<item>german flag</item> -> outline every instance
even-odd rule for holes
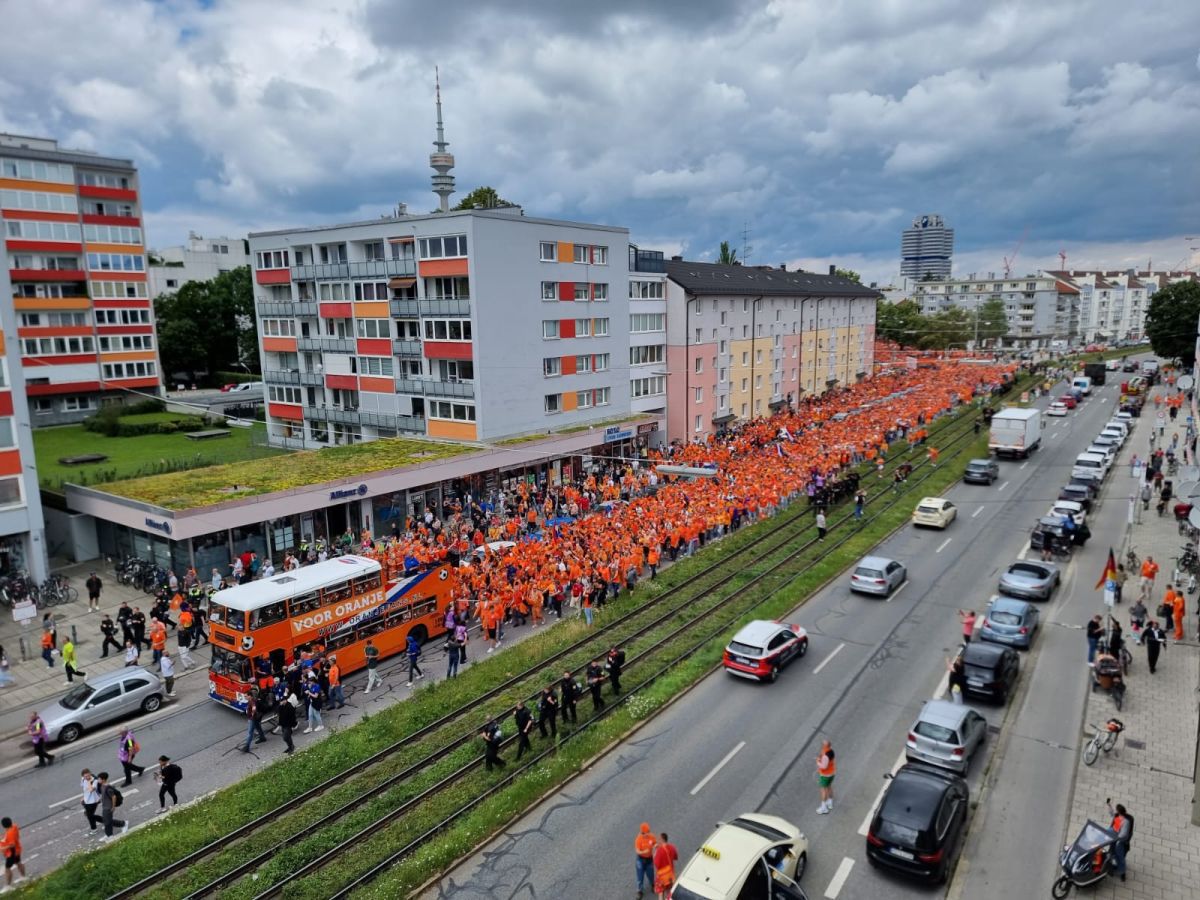
[[[1102,589],[1107,581],[1116,578],[1117,568],[1114,552],[1111,547],[1108,555],[1106,564],[1100,579],[1095,586],[1097,590]]]

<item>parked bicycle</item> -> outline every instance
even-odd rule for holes
[[[1116,747],[1118,739],[1124,729],[1124,725],[1119,719],[1110,718],[1102,729],[1092,724],[1093,734],[1090,740],[1085,746],[1083,752],[1083,762],[1090,767],[1095,763],[1101,753],[1109,753]]]

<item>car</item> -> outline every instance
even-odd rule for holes
[[[1064,417],[1069,415],[1069,407],[1064,401],[1055,401],[1049,405],[1046,411],[1047,416]]]
[[[1106,371],[1119,371],[1121,367],[1121,363],[1118,359],[1114,358],[1106,361]]]
[[[956,519],[957,509],[948,499],[936,497],[926,497],[921,500],[916,507],[912,516],[913,525],[933,527],[943,529]]]
[[[959,776],[936,767],[915,763],[907,763],[891,775],[878,808],[871,820],[866,839],[867,857],[872,866],[885,868],[938,884],[944,883],[964,842],[969,803],[969,789],[966,781]]]
[[[1061,575],[1058,567],[1054,563],[1029,560],[1018,560],[1010,565],[1000,577],[998,589],[1002,594],[1027,599],[1048,599],[1060,583]]]
[[[1099,438],[1110,438],[1115,440],[1118,446],[1124,443],[1127,438],[1128,434],[1127,430],[1118,424],[1108,424],[1101,432]]]
[[[1127,437],[1131,429],[1131,424],[1129,420],[1120,418],[1119,415],[1110,420],[1105,426],[1102,433],[1113,430],[1117,430],[1121,432],[1123,441]]]
[[[745,813],[728,822],[720,822],[680,872],[673,888],[668,893],[669,900],[741,900],[745,898],[777,898],[781,900],[806,900],[806,895],[797,883],[806,869],[809,842],[797,826],[779,817],[755,813]]]
[[[1094,502],[1098,498],[1102,485],[1102,479],[1095,473],[1087,472],[1089,473],[1073,473],[1068,484],[1080,485],[1086,487],[1089,491]]]
[[[157,674],[139,666],[132,666],[86,679],[72,688],[54,704],[41,710],[40,715],[46,726],[50,741],[66,744],[74,742],[87,730],[138,712],[153,713],[163,705],[164,692]]]
[[[1105,458],[1107,469],[1111,469],[1116,457],[1119,448],[1110,444],[1104,444],[1092,443],[1084,451],[1085,454],[1095,454]]]
[[[905,582],[907,575],[906,568],[899,562],[891,559],[875,556],[867,556],[862,559],[852,573],[850,588],[852,592],[871,594],[881,596],[888,596]]]
[[[1114,454],[1119,450],[1121,443],[1121,437],[1115,434],[1110,434],[1102,432],[1092,440],[1092,446],[1111,447]]]
[[[1006,702],[1019,674],[1019,659],[1016,651],[1010,647],[988,642],[975,641],[968,643],[962,652],[966,682],[966,693],[991,699],[1002,704]]]
[[[1093,493],[1089,486],[1080,484],[1070,483],[1061,488],[1058,495],[1058,499],[1077,502],[1081,504],[1085,509],[1090,510],[1093,502]]]
[[[238,384],[230,389],[230,392],[262,392],[265,387],[264,382],[258,381],[246,382]]]
[[[1138,365],[1135,361],[1127,359],[1122,365],[1121,368],[1122,372],[1127,373],[1132,373],[1138,371]]]
[[[1025,600],[1004,596],[995,596],[989,604],[978,636],[981,641],[997,643],[1028,650],[1039,627],[1039,613],[1037,607]]]
[[[229,392],[237,387],[237,383],[226,383],[221,386],[220,391],[223,392]]]
[[[982,483],[991,484],[999,477],[999,465],[994,459],[973,459],[968,462],[963,475],[963,481],[967,483]]]
[[[1102,480],[1108,473],[1110,461],[1106,453],[1101,453],[1086,451],[1076,458],[1071,473],[1073,477],[1079,475],[1094,475],[1098,480]]]
[[[1086,511],[1081,503],[1076,501],[1064,500],[1058,500],[1052,506],[1048,514],[1063,517],[1071,517],[1077,525],[1082,525],[1086,520]]]
[[[974,753],[985,741],[987,730],[987,721],[975,711],[959,703],[937,699],[926,700],[908,733],[906,743],[906,759],[948,769],[963,776],[967,771]]]
[[[806,631],[798,625],[766,620],[756,620],[743,627],[734,637],[724,651],[723,666],[730,674],[749,679],[775,681],[780,670],[794,659],[802,657],[807,653],[809,639]]]
[[[1061,402],[1070,410],[1074,410],[1078,404],[1075,394],[1066,394],[1061,396],[1057,402]]]

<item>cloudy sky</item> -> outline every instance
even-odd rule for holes
[[[1038,0],[1032,2],[949,0],[576,0],[431,3],[412,0],[3,0],[4,27],[0,35],[0,130],[58,137],[63,144],[134,158],[140,166],[149,243],[160,246],[181,242],[190,229],[209,235],[373,217],[404,201],[414,210],[433,209],[427,160],[433,135],[433,69],[440,65],[447,123],[460,191],[488,183],[532,214],[625,225],[641,245],[708,259],[723,238],[739,246],[748,227],[751,263],[843,264],[885,282],[898,270],[899,231],[918,213],[940,212],[957,231],[956,274],[996,270],[1021,242],[1018,269],[1054,264],[1065,248],[1069,266],[1200,263],[1200,258],[1200,105],[1200,4],[1183,0]]]

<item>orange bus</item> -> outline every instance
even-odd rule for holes
[[[380,562],[363,557],[347,555],[214,593],[209,604],[210,641],[212,648],[209,695],[213,700],[245,712],[250,687],[319,646],[336,655],[343,674],[365,667],[365,640],[371,637],[382,658],[403,651],[410,633],[422,643],[443,632],[446,609],[451,604],[453,578],[450,568],[444,565],[409,576],[385,581]]]

